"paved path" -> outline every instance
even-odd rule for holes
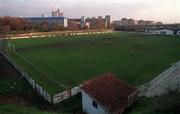
[[[176,90],[180,91],[180,61],[174,64],[169,68],[165,71],[160,74],[151,81],[150,82],[143,85],[139,86],[140,93],[139,96],[145,96],[149,97],[158,96],[166,94],[170,91],[174,91]]]

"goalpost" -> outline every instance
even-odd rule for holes
[[[8,43],[8,48],[9,50],[13,50],[13,52],[16,52],[15,47],[15,45],[13,43],[9,42]]]

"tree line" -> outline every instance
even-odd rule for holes
[[[28,21],[24,19],[19,17],[14,17],[7,16],[3,17],[0,17],[0,29],[1,33],[8,33],[12,31],[24,31],[28,29],[28,24],[29,22]]]
[[[82,28],[77,22],[69,20],[68,21],[68,26],[67,28],[63,28],[65,27],[61,25],[54,25],[48,26],[48,22],[43,22],[40,24],[32,26],[32,25],[31,21],[20,17],[16,17],[4,16],[5,17],[0,17],[0,34],[16,33],[23,32],[42,32],[55,31],[72,30],[78,30],[95,29],[104,29],[104,24],[103,20],[98,19],[95,21],[90,21],[90,26],[89,28],[86,26]]]

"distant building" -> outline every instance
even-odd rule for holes
[[[90,26],[90,29],[97,29],[98,27],[98,18],[94,17],[86,19],[86,22],[88,22]],[[100,18],[99,19],[100,21]],[[105,25],[105,24],[104,23],[104,25]]]
[[[29,18],[24,18],[30,21],[32,25],[33,26],[45,24],[48,24],[48,26],[59,25],[64,26],[62,27],[67,27],[68,25],[67,18],[63,17],[27,17]]]
[[[60,12],[60,9],[58,7],[57,11],[52,11],[52,17],[62,17],[63,16],[63,12]]]
[[[113,21],[112,24],[111,24],[113,29],[115,30],[116,28],[117,27],[121,25],[121,21],[119,20],[115,21]]]
[[[76,31],[77,30],[81,29],[83,24],[80,22],[82,22],[82,18],[70,18],[72,19],[68,19],[68,26],[70,29],[71,27],[73,31],[74,27]],[[84,28],[84,27],[83,26],[83,28]]]
[[[139,26],[145,26],[146,22],[143,20],[139,20],[138,23]]]
[[[86,26],[85,17],[86,16],[82,16],[81,19],[81,23],[80,21],[81,28],[84,28]]]
[[[127,18],[122,18],[121,20],[122,26],[128,26],[128,24],[129,22]]]
[[[145,25],[147,26],[150,25],[154,25],[154,22],[152,21],[145,21]]]
[[[113,21],[112,24],[117,25],[121,25],[121,21],[119,20],[115,21]]]
[[[90,23],[88,22],[87,21],[85,25],[88,30],[90,27]]]
[[[135,25],[135,20],[133,19],[128,19],[128,25],[131,26]]]
[[[83,16],[80,18],[72,19],[68,19],[68,21],[73,21],[77,23],[78,24],[80,24],[80,29],[86,28],[93,29],[103,29],[108,28],[106,29],[110,28],[111,25],[110,20],[110,15],[106,15],[104,19],[102,16],[98,16],[96,19],[96,17],[88,18],[90,17],[86,18]]]
[[[41,17],[28,17],[24,19],[28,20],[31,24],[31,26],[35,26],[45,24],[47,24],[49,27],[52,26],[56,25],[54,26],[59,25],[65,27],[65,28],[68,27],[68,22],[67,18],[63,17],[63,12],[60,12],[60,11],[58,8],[57,11],[52,11],[52,17],[48,17],[46,14],[42,14]]]
[[[97,77],[96,79],[88,81],[85,82],[82,87],[82,106],[83,112],[87,113],[88,114],[122,114],[125,110],[127,108],[131,105],[133,104],[133,103],[137,98],[137,89],[136,89],[132,86],[124,81],[117,78],[114,74],[108,73]]]
[[[163,23],[161,22],[157,22],[153,25],[163,25]]]
[[[177,35],[180,35],[180,30],[177,30]]]
[[[145,33],[149,34],[160,35],[180,35],[180,29],[176,29],[162,28],[146,28],[145,31]]]
[[[102,16],[98,16],[97,19],[103,19]]]
[[[162,29],[158,30],[160,35],[175,35],[175,30],[169,29]]]
[[[106,15],[105,18],[105,28],[109,29],[111,24],[110,19],[110,15]]]

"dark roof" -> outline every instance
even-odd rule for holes
[[[97,77],[97,78],[93,80],[87,81],[83,84],[82,89],[84,91],[99,103],[109,110],[109,111],[114,112],[122,112],[126,106],[127,104],[127,100],[128,96],[135,92],[136,90],[135,88],[124,81],[119,79],[115,75],[111,73],[106,73],[108,74],[101,75]]]

